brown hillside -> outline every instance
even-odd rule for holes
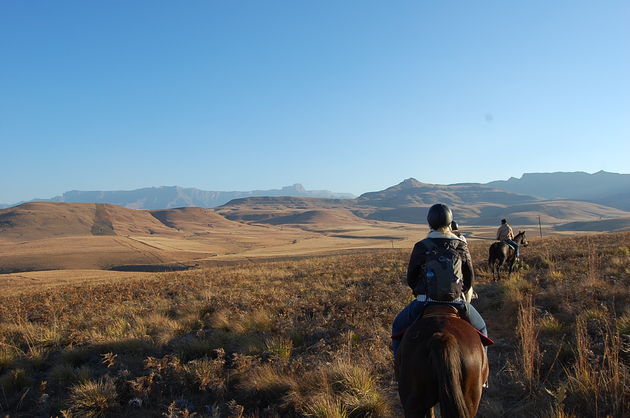
[[[167,227],[188,232],[194,232],[205,231],[216,228],[236,228],[244,226],[237,222],[231,221],[225,218],[213,210],[209,209],[194,207],[183,207],[179,208],[162,210],[153,210],[148,212]]]
[[[120,206],[108,204],[97,204],[97,221],[111,222],[114,232],[118,235],[145,235],[162,234],[171,235],[175,233],[174,229],[165,225],[151,215],[148,211],[124,208]],[[99,218],[99,208],[102,214]]]
[[[292,224],[302,224],[311,225],[316,224],[322,226],[334,226],[354,224],[359,225],[369,223],[369,221],[359,217],[347,210],[343,209],[320,209],[318,210],[311,210],[273,218],[270,219],[264,222],[275,225]]]
[[[348,209],[354,206],[354,199],[333,199],[313,198],[291,197],[253,197],[233,200],[226,204],[215,209],[217,213],[231,220],[239,221],[271,223],[268,221],[281,216],[295,215],[304,211],[326,209]]]
[[[393,208],[416,206],[429,206],[439,202],[456,207],[463,207],[486,203],[492,203],[505,205],[537,200],[538,198],[530,196],[509,192],[491,187],[477,184],[438,185],[422,183],[412,178],[384,190],[376,192],[365,193],[357,199],[358,205]]]
[[[565,200],[546,200],[548,201],[531,202],[503,207],[497,206],[488,206],[484,208],[476,219],[470,219],[470,224],[484,225],[496,223],[498,218],[509,217],[511,222],[521,224],[537,224],[539,214],[543,223],[557,224],[572,221],[590,221],[599,220],[603,218],[611,218],[628,217],[628,212],[613,208],[588,202]]]
[[[0,238],[9,241],[20,241],[67,236],[90,235],[95,222],[96,204],[67,204],[61,205],[57,203],[43,202],[33,202],[6,209],[0,211]]]
[[[147,212],[124,208],[119,206],[107,204],[77,203],[32,202],[7,209],[0,210],[0,239],[11,241],[28,241],[42,239],[75,236],[100,235],[138,235],[171,234],[175,231],[161,223]]]
[[[626,218],[608,219],[595,221],[573,222],[567,223],[556,227],[555,229],[561,231],[598,231],[617,232],[630,230],[630,218]]]

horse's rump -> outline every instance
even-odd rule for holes
[[[481,396],[481,386],[484,382],[488,372],[488,365],[484,350],[476,330],[467,322],[450,314],[441,315],[437,313],[427,318],[421,318],[415,321],[404,336],[398,351],[397,366],[397,375],[399,379],[399,393],[406,416],[421,416],[429,411],[439,401],[443,416],[475,416]]]

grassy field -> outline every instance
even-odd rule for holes
[[[341,417],[388,417],[401,415],[393,374],[389,340],[390,321],[410,299],[410,291],[403,282],[410,247],[282,261],[248,261],[182,272],[82,276],[54,286],[34,284],[20,291],[0,293],[0,412],[10,416],[146,416],[265,417],[288,416]],[[509,280],[493,283],[485,265],[489,241],[471,242],[477,276],[475,304],[487,321],[490,335],[498,343],[488,349],[491,363],[490,388],[484,392],[479,416],[565,417],[570,416],[628,416],[630,348],[630,233],[622,233],[531,239],[531,246],[523,250],[524,267]]]

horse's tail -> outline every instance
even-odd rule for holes
[[[454,335],[439,332],[433,335],[429,342],[430,357],[434,374],[438,383],[438,390],[441,416],[450,417],[470,417],[469,412],[465,402],[461,386],[462,376],[460,352]]]
[[[495,263],[496,257],[494,253],[495,244],[494,243],[490,246],[489,250],[488,263],[488,267],[492,270],[494,266],[492,265]]]

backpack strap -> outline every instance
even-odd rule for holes
[[[426,248],[425,254],[428,254],[433,251],[439,247],[441,247],[431,238],[426,238],[422,241]],[[448,240],[444,243],[444,247],[450,247],[453,249],[457,249],[458,244],[457,243],[459,240],[446,239]]]
[[[438,246],[433,239],[429,238],[425,238],[422,242],[426,248],[425,254],[428,254],[437,248]]]

